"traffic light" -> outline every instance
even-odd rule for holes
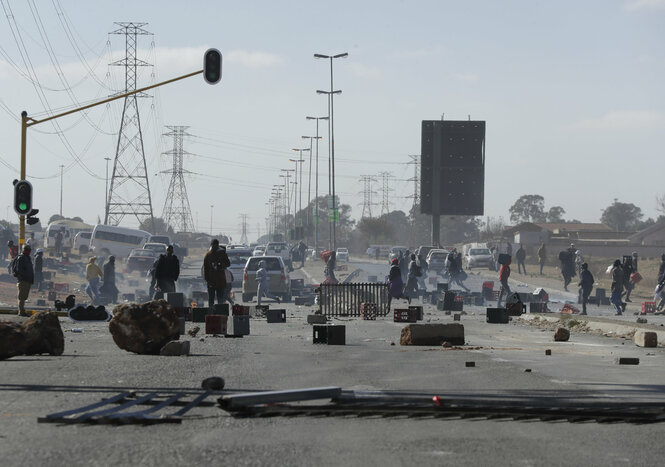
[[[39,222],[39,218],[35,217],[38,213],[40,209],[31,209],[31,210],[27,215],[26,223],[29,225],[33,225]]]
[[[221,80],[222,70],[222,55],[220,51],[214,48],[209,48],[204,54],[204,69],[203,73],[204,79],[208,84],[216,84]]]
[[[32,211],[32,186],[30,182],[26,180],[14,180],[14,211],[20,216],[26,215]]]

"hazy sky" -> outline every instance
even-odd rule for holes
[[[421,121],[434,118],[487,120],[485,215],[508,219],[508,209],[521,194],[542,194],[547,208],[558,204],[566,210],[564,217],[595,223],[614,198],[640,206],[647,217],[657,217],[655,196],[665,194],[663,138],[665,134],[665,0],[487,1],[216,1],[146,1],[0,0],[0,167],[5,195],[0,217],[16,218],[11,209],[11,181],[19,175],[20,111],[42,116],[47,106],[59,109],[107,96],[124,86],[123,68],[106,65],[124,56],[124,36],[110,35],[117,21],[145,22],[154,36],[139,37],[139,57],[155,66],[140,69],[139,87],[200,69],[204,49],[216,46],[224,55],[223,82],[211,87],[199,76],[160,88],[152,98],[141,99],[141,120],[155,215],[161,216],[170,176],[158,172],[170,169],[171,159],[160,153],[172,149],[165,125],[189,125],[185,149],[195,155],[185,158],[185,169],[200,175],[187,176],[189,199],[199,230],[210,229],[210,205],[214,205],[212,230],[239,237],[240,213],[249,215],[250,240],[265,232],[266,204],[283,168],[293,168],[291,147],[310,147],[300,136],[315,134],[315,124],[304,117],[327,115],[327,99],[315,90],[330,88],[329,62],[312,58],[314,53],[350,55],[334,62],[335,88],[344,92],[335,99],[335,133],[337,192],[359,218],[362,208],[360,176],[392,171],[392,209],[409,210],[413,171],[408,155],[419,154]],[[44,219],[59,211],[60,165],[65,165],[63,214],[94,223],[104,210],[106,158],[115,156],[122,101],[58,120],[63,139],[49,122],[28,129],[28,178],[35,184],[35,204]],[[327,193],[327,126],[321,121],[320,194]],[[380,201],[380,184],[375,184],[375,201]],[[307,177],[303,179],[303,200],[307,198]]]

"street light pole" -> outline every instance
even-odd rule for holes
[[[300,166],[299,186],[298,191],[298,211],[301,216],[300,222],[302,227],[303,222],[302,221],[302,175],[303,169],[302,165],[304,161],[302,158],[302,154],[305,150],[310,152],[310,161],[311,159],[311,150],[308,148],[299,149],[301,148],[294,148],[291,150],[299,152],[299,159],[288,159],[292,162],[296,163],[296,178],[298,178],[298,172],[297,170],[299,162]]]
[[[333,211],[332,230],[332,244],[331,249],[336,249],[336,236],[337,208],[335,188],[335,175],[334,152],[334,109],[333,100],[334,94],[341,94],[341,90],[337,91],[334,91],[333,79],[333,59],[349,57],[347,52],[339,54],[333,55],[314,54],[314,58],[326,58],[330,60],[330,91],[328,92],[317,91],[317,93],[324,93],[329,95],[329,136],[330,160],[332,176],[332,207]]]
[[[60,191],[60,215],[62,218],[62,211],[63,193],[63,173],[64,165],[60,165]]]
[[[319,213],[319,193],[318,189],[319,181],[319,141],[321,138],[319,135],[319,120],[328,120],[329,116],[319,117],[306,116],[306,120],[316,120],[316,143],[315,184],[315,198],[314,213],[315,223],[314,221],[315,229],[314,240],[315,244],[314,249],[318,255],[318,225],[320,220]]]
[[[108,207],[108,168],[109,162],[112,158],[107,157],[105,158],[104,158],[106,162],[106,166],[105,185],[105,211]]]

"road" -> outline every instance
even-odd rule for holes
[[[68,332],[75,325],[62,318],[66,339],[65,355],[20,357],[0,362],[0,438],[0,455],[4,465],[176,465],[205,463],[225,465],[589,465],[660,465],[665,449],[659,440],[665,433],[664,424],[642,425],[472,419],[424,419],[368,417],[284,417],[235,419],[216,407],[196,407],[181,425],[129,426],[38,424],[37,418],[53,412],[82,406],[129,388],[142,393],[152,388],[196,390],[204,378],[215,375],[226,378],[228,392],[330,386],[359,391],[413,391],[450,398],[463,396],[484,399],[516,396],[527,403],[553,396],[575,400],[650,401],[665,403],[664,349],[639,349],[631,340],[594,333],[572,332],[570,342],[552,343],[552,331],[516,319],[505,325],[486,324],[483,307],[466,307],[461,322],[465,326],[466,350],[448,350],[436,347],[401,347],[398,339],[403,325],[383,318],[373,322],[338,318],[333,323],[346,325],[346,346],[312,345],[312,330],[305,318],[314,308],[287,304],[287,323],[271,325],[260,319],[251,319],[251,335],[238,340],[201,335],[190,339],[193,353],[188,357],[140,356],[117,349],[104,324],[76,324],[84,333]],[[361,277],[387,273],[387,265],[361,261],[349,263],[350,270],[361,269]],[[451,317],[426,304],[424,322],[439,323],[453,322]],[[309,263],[304,272],[297,269],[292,276],[321,280],[321,263]],[[638,366],[615,365],[616,356],[641,358]],[[466,284],[473,290],[479,290],[484,274],[472,274]],[[600,308],[593,313],[608,321],[609,311]],[[567,297],[552,289],[554,299]],[[650,327],[660,317],[648,317]]]

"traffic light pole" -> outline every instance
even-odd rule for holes
[[[202,74],[205,70],[201,70],[190,73],[162,82],[125,93],[100,101],[81,107],[77,108],[39,120],[28,117],[27,111],[23,111],[21,115],[21,163],[20,172],[21,180],[26,180],[26,152],[27,128],[34,125],[52,120],[81,111],[136,94],[177,81],[197,75]],[[23,244],[25,243],[25,215],[19,216],[19,252],[22,251]]]

